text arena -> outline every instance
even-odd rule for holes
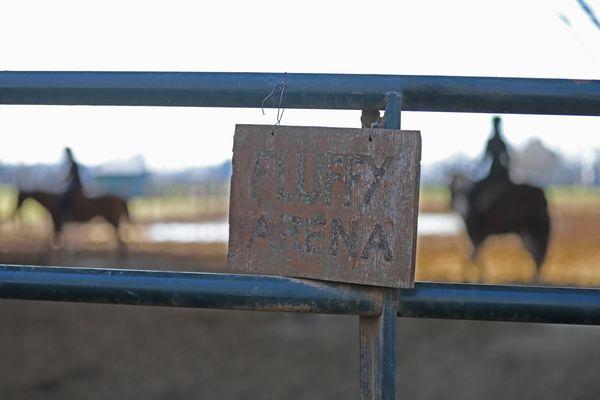
[[[393,287],[411,287],[414,275],[414,255],[416,236],[420,150],[420,132],[378,129],[371,131],[363,129],[299,127],[277,127],[274,135],[272,126],[238,125],[235,131],[230,214],[229,267],[231,271],[301,277]]]

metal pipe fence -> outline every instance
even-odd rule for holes
[[[248,310],[322,313],[359,315],[360,320],[360,386],[362,399],[391,399],[395,398],[397,317],[428,318],[579,324],[600,325],[600,290],[431,283],[416,283],[414,289],[394,289],[268,276],[25,266],[0,265],[0,298],[10,299],[63,301]],[[429,111],[583,115],[600,116],[600,80],[584,80],[418,76],[311,74],[144,72],[0,72],[0,104],[229,107],[279,107],[278,95],[267,98],[277,85],[286,84],[282,107],[291,108],[370,110],[386,108],[385,128],[400,129],[400,111]]]
[[[0,265],[0,298],[9,299],[79,302],[94,303],[241,310],[379,316],[383,308],[383,288],[285,277],[207,273],[190,273],[144,270]],[[600,323],[600,291],[595,289],[511,286],[416,282],[414,289],[398,289],[398,317],[429,318],[595,325]]]
[[[292,74],[268,73],[129,72],[0,72],[0,104],[152,106],[228,107],[260,108],[272,89],[284,80],[286,88],[283,104],[286,108],[337,109],[357,110],[366,109],[385,109],[384,94],[389,91],[395,91],[402,94],[402,111],[480,112],[571,115],[600,115],[600,81],[587,80],[473,77],[325,74]],[[277,96],[272,96],[264,102],[264,107],[277,108],[279,104]]]

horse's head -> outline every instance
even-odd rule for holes
[[[469,205],[467,196],[472,187],[474,183],[471,179],[467,178],[464,174],[456,173],[452,175],[451,182],[449,186],[451,195],[451,207],[457,212],[463,216],[463,218],[467,216],[469,209]]]

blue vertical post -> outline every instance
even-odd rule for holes
[[[397,313],[398,309],[397,290],[392,288],[382,288],[384,301],[381,315],[374,317],[360,317],[359,324],[360,356],[360,378],[361,400],[395,400],[396,384],[396,351],[397,329]]]
[[[401,106],[402,98],[399,92],[391,91],[386,93],[386,107],[384,117],[384,129],[401,129]]]
[[[360,387],[362,400],[394,400],[396,391],[396,367],[397,335],[398,290],[391,288],[382,288],[383,294],[383,307],[381,315],[374,317],[360,317],[359,323],[360,357]],[[384,116],[384,129],[400,129],[401,97],[398,92],[387,92],[386,97],[386,108]]]

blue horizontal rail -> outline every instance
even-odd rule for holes
[[[263,106],[263,101],[276,86],[285,81],[283,104],[286,108],[332,109],[384,109],[384,94],[389,91],[397,91],[403,94],[402,111],[435,111],[578,115],[600,115],[600,80],[590,80],[433,76],[322,74],[287,74],[277,73],[153,72],[48,72],[0,71],[0,104],[160,106],[227,107],[256,108]],[[278,107],[279,96],[272,96],[264,103],[265,107]]]
[[[277,311],[363,315],[378,315],[381,311],[383,300],[381,290],[373,287],[269,276],[174,272],[142,270],[75,268],[0,265],[0,298],[122,304],[269,311]]]
[[[399,315],[403,317],[455,319],[518,322],[595,325],[600,325],[600,289],[545,287],[462,284],[425,283],[415,283],[415,289],[400,289]]]
[[[383,288],[271,276],[173,272],[142,270],[74,268],[0,265],[0,298],[161,306],[246,310],[344,314],[370,316],[380,315],[383,305]],[[428,283],[417,282],[414,289],[399,289],[399,317],[431,318],[600,325],[600,290],[595,289]]]

